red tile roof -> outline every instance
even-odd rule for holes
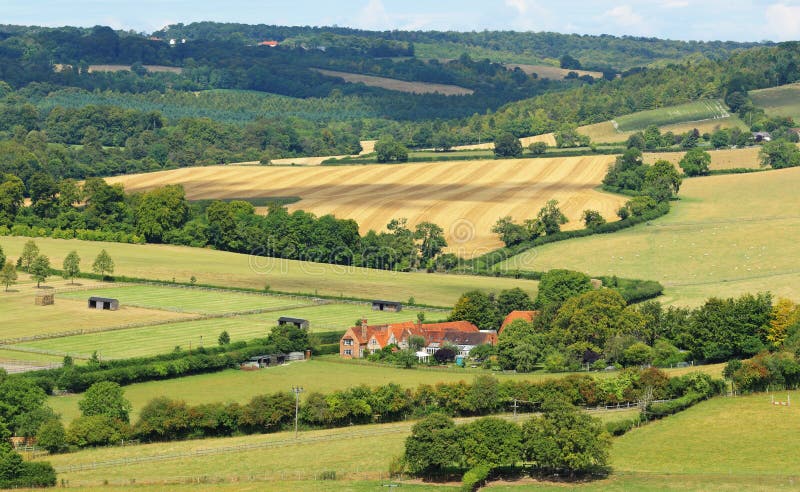
[[[514,321],[520,319],[530,323],[539,313],[539,311],[513,311],[507,315],[498,331],[498,334],[502,332],[505,328],[508,325]]]

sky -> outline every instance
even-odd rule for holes
[[[197,21],[238,22],[254,24],[333,26],[375,29],[480,31],[485,30],[546,31],[567,33],[629,35],[685,40],[781,41],[800,40],[800,0],[629,0],[625,1],[529,0],[197,0],[0,0],[0,23],[51,26],[84,26],[107,25],[117,29],[151,32],[170,24],[181,22],[185,24]]]

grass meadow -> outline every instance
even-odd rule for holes
[[[702,100],[689,103],[633,113],[615,119],[618,125],[618,129],[623,132],[640,131],[652,125],[660,127],[682,123],[726,118],[730,116],[721,100]]]
[[[739,175],[726,175],[687,179],[683,182],[679,200],[673,203],[673,210],[666,216],[646,224],[612,234],[595,236],[551,244],[530,250],[507,261],[504,267],[515,269],[547,270],[553,268],[569,268],[595,275],[611,275],[657,280],[665,285],[665,302],[684,305],[698,305],[711,296],[723,297],[768,290],[779,296],[800,300],[800,269],[796,260],[800,255],[800,216],[795,208],[787,204],[796,203],[796,191],[800,185],[800,168]]]
[[[262,435],[94,449],[69,454],[46,457],[57,469],[131,457],[153,457],[154,461],[98,467],[81,471],[69,471],[58,474],[72,486],[129,485],[136,484],[137,489],[148,484],[179,491],[186,486],[166,484],[201,479],[223,488],[236,486],[243,490],[254,490],[259,485],[270,490],[385,490],[385,474],[392,458],[402,453],[404,440],[412,423],[396,423],[302,432],[297,442],[290,432]],[[800,477],[800,465],[794,452],[800,445],[800,435],[797,431],[800,408],[773,406],[767,393],[743,397],[711,399],[681,413],[650,424],[614,439],[610,459],[613,471],[609,478],[592,482],[571,484],[534,481],[530,479],[491,483],[487,491],[548,490],[626,491],[632,490],[795,490]],[[314,474],[326,470],[336,470],[338,481],[311,481]],[[606,420],[630,417],[631,412],[609,412],[597,415]],[[401,483],[412,490],[421,483],[413,481]],[[776,399],[786,400],[786,392],[775,393]],[[157,457],[167,455],[188,455],[171,459]],[[800,400],[800,392],[794,391],[791,399]],[[208,470],[225,470],[213,474]]]
[[[166,245],[142,245],[43,238],[35,238],[42,253],[49,256],[52,264],[59,265],[70,251],[77,250],[86,264],[103,249],[107,250],[115,262],[115,274],[159,280],[187,282],[194,275],[198,283],[243,288],[263,289],[267,286],[277,291],[363,298],[361,299],[384,298],[406,302],[412,296],[417,303],[439,306],[452,306],[463,292],[474,289],[496,291],[519,286],[534,297],[538,282],[501,278],[397,272],[270,258],[198,248]],[[0,237],[0,245],[8,256],[15,259],[20,253],[24,244],[31,238],[17,237]]]
[[[312,478],[316,474],[329,470],[336,471],[338,482],[317,482],[317,490],[328,490],[327,486],[340,490],[375,490],[386,478],[389,462],[403,452],[405,438],[410,432],[413,421],[332,429],[305,431],[295,441],[292,431],[262,435],[188,441],[88,450],[70,454],[47,457],[57,469],[91,463],[145,456],[154,460],[146,463],[133,463],[115,467],[102,466],[92,470],[66,472],[58,475],[74,485],[107,483],[124,485],[157,482],[167,483],[203,477],[210,482],[231,482],[253,480],[263,480],[269,483],[266,487],[273,491],[271,484]],[[635,409],[592,413],[604,421],[633,417]],[[349,489],[351,479],[379,478],[383,481],[372,482],[371,487]],[[165,460],[157,457],[170,454],[188,456]],[[247,447],[250,449],[228,450],[236,447]],[[521,415],[516,418],[521,422],[527,417]],[[225,470],[210,474],[208,470]],[[192,456],[193,452],[206,456]]]
[[[162,286],[140,285],[129,285],[122,287],[114,286],[103,289],[95,289],[82,292],[68,292],[59,297],[84,300],[89,296],[111,297],[120,299],[120,305],[124,305],[170,311],[203,314],[220,314],[242,312],[263,309],[274,309],[312,304],[311,300],[299,298],[274,296],[228,291]]]
[[[689,119],[667,124],[659,121],[669,121],[669,115],[671,111],[676,114],[684,114],[686,118],[694,118],[697,114],[690,112],[682,113],[681,106],[677,106],[628,115],[615,120],[583,126],[578,128],[579,133],[589,136],[594,143],[618,143],[625,142],[631,134],[642,130],[647,127],[636,128],[643,122],[653,120],[662,133],[671,132],[675,134],[682,134],[696,128],[700,133],[712,133],[718,129],[731,128],[739,128],[748,132],[748,127],[735,115],[730,115],[726,117],[714,117],[698,120]],[[625,121],[625,118],[632,118],[631,129],[626,126],[624,130],[620,120]],[[614,121],[618,123],[618,127],[614,126]],[[656,113],[654,114],[642,114],[642,113]]]
[[[287,391],[293,386],[302,386],[307,394],[314,391],[327,392],[361,385],[376,386],[392,382],[407,387],[414,388],[421,384],[434,384],[440,382],[471,382],[476,375],[491,374],[501,380],[539,381],[544,379],[565,377],[564,373],[551,373],[541,372],[524,374],[504,373],[490,373],[482,369],[447,367],[422,368],[407,370],[380,364],[342,361],[336,356],[325,356],[306,361],[252,371],[228,370],[216,373],[191,376],[178,379],[140,383],[124,387],[125,395],[133,404],[132,418],[136,417],[141,408],[155,396],[165,395],[194,404],[222,401],[246,402],[255,395],[279,391]],[[48,404],[64,417],[64,421],[68,422],[78,416],[77,402],[83,395],[49,397]],[[671,377],[694,371],[705,372],[720,378],[723,364],[665,370]],[[607,377],[615,373],[593,373],[598,377]]]
[[[24,342],[13,346],[23,350],[27,348],[58,354],[69,354],[76,358],[88,358],[95,349],[102,358],[124,358],[155,355],[172,351],[177,345],[184,350],[216,344],[219,334],[227,330],[233,342],[266,336],[281,316],[297,317],[309,320],[311,332],[343,331],[354,324],[357,319],[366,318],[372,324],[408,321],[415,321],[419,312],[425,313],[425,319],[433,321],[445,318],[447,314],[443,312],[407,309],[398,313],[372,311],[369,306],[361,304],[328,304],[319,306],[295,308],[287,305],[286,309],[257,314],[216,317],[211,319],[191,320],[134,328]],[[108,294],[114,294],[116,290],[110,289]]]
[[[35,305],[35,289],[26,289],[22,286],[18,292],[0,292],[0,313],[2,313],[2,330],[0,330],[0,338],[4,340],[26,337],[83,330],[90,331],[123,326],[131,324],[166,322],[189,317],[187,314],[128,306],[122,306],[118,311],[88,310],[86,300],[91,295],[84,292],[74,292],[70,294],[62,294],[56,289],[45,292],[55,292],[55,305],[39,306]]]
[[[785,116],[792,117],[796,122],[800,120],[800,84],[796,83],[777,87],[747,92],[755,106],[763,108],[768,115],[773,116]]]

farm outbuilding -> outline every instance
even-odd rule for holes
[[[91,296],[88,300],[88,308],[92,309],[105,310],[119,310],[119,299]]]
[[[283,317],[278,318],[278,326],[287,325],[293,325],[298,328],[304,329],[308,329],[310,324],[308,320],[299,318],[287,317],[281,316]]]
[[[372,310],[379,311],[398,312],[402,310],[402,303],[394,301],[376,300],[372,300]]]
[[[249,365],[256,365],[260,368],[284,364],[288,360],[288,356],[285,354],[267,354],[263,355],[254,356],[249,358]]]
[[[40,306],[54,305],[54,293],[37,293],[35,299],[35,305]]]

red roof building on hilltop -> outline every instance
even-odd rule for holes
[[[277,47],[279,44],[279,42],[274,40],[266,40],[258,43],[258,46],[260,46]]]
[[[510,324],[516,320],[523,320],[529,323],[539,314],[539,311],[513,311],[508,314],[502,323],[500,329],[498,330],[498,334],[502,333],[506,326]]]
[[[485,344],[495,345],[497,341],[497,331],[482,331],[468,321],[457,321],[441,323],[431,323],[425,324],[408,322],[369,326],[366,320],[362,320],[361,325],[350,327],[340,340],[340,356],[344,358],[362,358],[393,344],[402,349],[408,348],[408,341],[411,336],[419,336],[425,338],[425,347],[421,350],[430,355],[447,343],[458,346],[461,355],[467,354],[472,347]]]

